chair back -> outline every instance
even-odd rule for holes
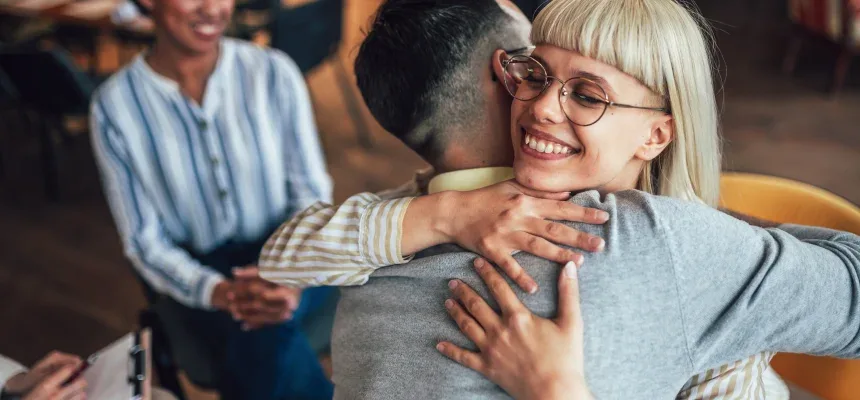
[[[825,227],[860,234],[860,208],[835,194],[807,184],[775,177],[740,173],[725,173],[721,180],[721,205],[730,210],[773,221]],[[815,395],[827,400],[855,400],[860,398],[860,360],[850,360],[794,354],[780,353],[775,356],[770,364],[782,377]]]
[[[78,69],[66,52],[58,49],[45,50],[30,48],[7,48],[0,51],[0,70],[4,71],[13,84],[19,96],[20,103],[37,111],[53,114],[86,114],[91,96],[94,90],[94,86],[90,78],[82,71]]]
[[[279,8],[273,16],[270,28],[271,36],[271,47],[284,51],[297,63],[302,73],[306,73],[320,64],[336,52],[342,37],[343,11],[344,5],[342,0],[317,0],[292,8]]]

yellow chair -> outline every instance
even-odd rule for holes
[[[825,227],[860,234],[860,208],[844,199],[814,186],[790,180],[768,176],[740,173],[724,173],[721,180],[721,206],[729,210],[772,221]],[[770,363],[783,378],[826,400],[860,400],[860,360],[845,360],[826,357],[816,357],[796,354],[780,353]]]

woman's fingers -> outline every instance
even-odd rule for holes
[[[605,241],[600,237],[583,232],[559,222],[534,217],[528,219],[524,231],[535,236],[529,236],[542,238],[550,242],[568,246],[590,252],[599,252],[603,250],[605,246]],[[553,246],[559,250],[570,251],[555,245]],[[531,252],[524,247],[523,250]],[[574,260],[568,259],[564,262]]]
[[[538,286],[534,280],[519,264],[510,253],[510,251],[501,250],[491,252],[487,258],[493,263],[499,266],[499,268],[521,288],[528,293],[532,294],[537,292]],[[485,260],[478,258],[483,262]]]
[[[436,347],[438,351],[459,364],[483,374],[485,373],[485,364],[482,358],[478,354],[459,347],[449,342],[440,342]]]
[[[494,267],[481,258],[477,258],[474,262],[475,268],[482,279],[488,288],[490,293],[499,305],[503,315],[521,310],[524,306],[517,297],[507,281],[496,271]]]
[[[567,329],[577,326],[581,326],[582,322],[579,287],[578,272],[578,267],[572,263],[568,263],[560,274],[558,286],[559,290],[559,299],[558,314],[556,321],[562,328]]]
[[[583,255],[575,251],[564,248],[541,237],[525,232],[518,232],[514,238],[515,242],[514,247],[520,248],[524,251],[538,257],[563,264],[572,261],[581,265],[584,261]],[[543,221],[537,223],[546,223],[557,224],[551,222]],[[558,224],[556,225],[568,228],[563,225]]]
[[[605,211],[597,209],[584,207],[570,202],[545,199],[534,199],[534,207],[536,214],[545,219],[574,222],[581,222],[589,224],[602,224],[608,221],[610,215]]]
[[[477,345],[479,349],[483,347],[486,341],[486,332],[484,326],[477,320],[459,303],[452,299],[445,300],[445,307],[451,317],[457,324],[459,328],[471,341]],[[494,318],[498,321],[498,317],[490,309],[489,313],[494,314],[489,318]],[[485,302],[484,306],[489,309]],[[467,286],[461,282],[460,285]],[[483,299],[479,300],[483,303]]]

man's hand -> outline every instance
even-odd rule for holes
[[[5,391],[10,393],[25,394],[30,392],[49,376],[55,373],[65,367],[76,367],[83,361],[77,356],[56,351],[53,351],[39,361],[27,372],[16,375],[10,378],[5,385]]]
[[[565,245],[587,251],[602,251],[605,245],[604,239],[575,230],[553,220],[602,224],[609,220],[609,215],[605,211],[587,208],[568,202],[569,193],[543,193],[526,188],[511,180],[482,189],[468,192],[454,192],[453,201],[442,207],[448,217],[440,228],[450,240],[471,251],[478,253],[497,265],[523,289],[530,293],[537,292],[538,286],[511,255],[516,251],[524,251],[542,258],[565,264],[571,261],[580,266],[584,257],[577,252],[563,248],[558,245]]]
[[[278,285],[265,280],[259,277],[259,270],[255,265],[246,267],[234,269],[234,280],[230,289],[228,310],[236,320],[242,320],[244,329],[256,329],[267,325],[274,324],[289,320],[298,307],[302,290]]]

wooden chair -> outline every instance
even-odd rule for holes
[[[823,38],[836,44],[839,48],[839,55],[836,63],[830,90],[832,95],[836,96],[844,85],[852,58],[860,48],[860,0],[789,0],[789,12],[790,18],[795,27],[791,41],[783,63],[784,73],[791,74],[794,70],[802,47],[807,38]]]
[[[860,234],[860,208],[844,199],[822,189],[806,184],[790,180],[768,176],[738,173],[725,173],[721,181],[721,205],[730,210],[773,221],[825,227]],[[855,400],[860,398],[860,360],[850,360],[794,354],[780,353],[775,356],[771,363],[774,369],[785,379],[813,394],[827,400]]]

